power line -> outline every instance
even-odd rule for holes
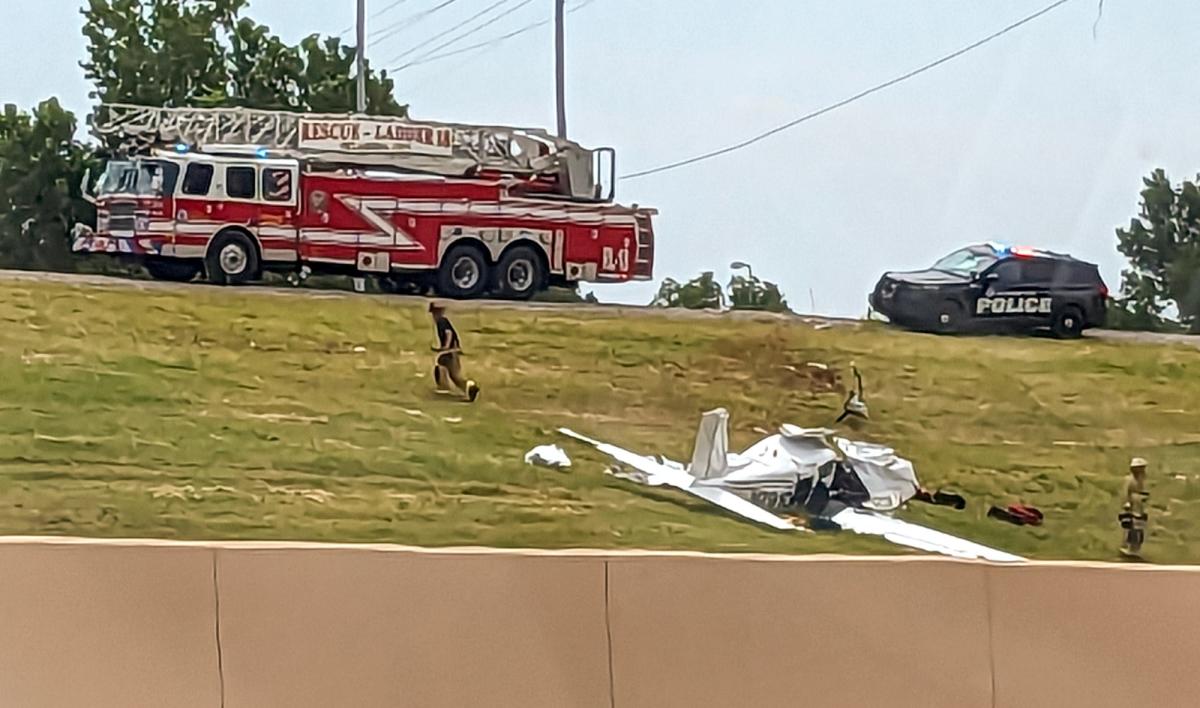
[[[406,0],[395,0],[395,1],[378,11],[370,15],[371,19],[376,19],[408,1]]]
[[[512,0],[497,0],[497,1],[466,19],[441,32],[438,33],[415,45],[404,52],[390,59],[386,63],[390,64],[399,60],[438,39],[472,22],[480,17],[489,13],[493,10],[511,1]]]
[[[445,73],[456,73],[461,69],[465,68],[475,60],[475,55],[468,54],[462,61],[453,64],[447,69],[443,71],[437,71],[427,74],[420,78],[413,81],[405,81],[405,86],[407,90],[412,91],[424,86]],[[486,49],[475,48],[477,53],[483,53]]]
[[[446,48],[471,35],[486,28],[529,4],[533,0],[522,0],[517,5],[494,17],[482,24],[464,32],[453,38],[437,46],[418,56],[412,61],[396,68],[397,72],[415,63],[434,55],[439,51]]]
[[[1058,0],[1048,6],[984,38],[909,72],[779,126],[738,143],[693,157],[653,168],[622,175],[619,179],[633,179],[674,169],[707,160],[745,148],[767,138],[907,80],[967,53],[996,39],[1048,13],[1072,0]]]
[[[409,0],[395,0],[392,3],[370,15],[370,19],[376,19],[384,15],[408,1]],[[343,37],[356,29],[353,27],[348,27],[341,32],[338,36]]]
[[[422,65],[461,54],[491,47],[515,37],[551,23],[552,17],[525,26],[503,35],[471,45],[412,61],[405,65],[400,69]],[[595,2],[595,0],[584,0],[574,7],[569,9],[567,13],[573,13]],[[399,71],[399,68],[392,71]]]
[[[459,0],[444,0],[431,8],[411,14],[386,27],[371,33],[370,38],[375,42],[382,41],[390,37],[453,4]]]

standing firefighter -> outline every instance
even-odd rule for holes
[[[1147,523],[1146,502],[1149,495],[1146,485],[1146,460],[1136,456],[1130,463],[1130,475],[1125,486],[1125,499],[1122,512],[1119,516],[1121,526],[1124,530],[1124,543],[1121,548],[1121,555],[1128,557],[1139,557]]]
[[[435,327],[438,345],[432,349],[436,352],[434,371],[434,379],[439,393],[451,392],[447,384],[452,383],[463,392],[469,401],[474,402],[480,393],[480,387],[473,381],[464,378],[461,366],[461,343],[457,332],[445,314],[445,307],[437,303],[431,303],[429,308]]]

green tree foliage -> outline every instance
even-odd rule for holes
[[[721,309],[725,302],[725,295],[719,282],[716,281],[712,272],[704,272],[698,277],[682,285],[673,279],[667,278],[663,281],[657,294],[649,305],[653,307],[696,309]]]
[[[684,284],[670,278],[664,280],[650,306],[669,308],[702,309],[722,309],[728,301],[729,310],[753,310],[777,312],[787,312],[791,311],[777,284],[762,280],[752,275],[745,276],[737,275],[731,278],[728,297],[712,272],[706,272]]]
[[[81,11],[85,19],[83,33],[87,41],[88,60],[82,63],[86,76],[97,86],[92,96],[103,102],[120,102],[159,106],[202,105],[219,102],[225,97],[229,78],[229,69],[220,36],[233,30],[236,14],[247,6],[247,0],[209,0],[202,2],[190,0],[90,0]]]
[[[0,265],[7,267],[66,270],[72,266],[69,238],[71,226],[80,221],[90,221],[95,217],[91,205],[82,198],[80,188],[85,171],[96,165],[89,150],[75,140],[76,118],[53,98],[40,104],[31,114],[8,104],[0,116]]]
[[[355,81],[349,78],[353,70],[356,51],[355,47],[342,44],[337,37],[322,38],[317,35],[311,35],[300,41],[298,52],[303,65],[303,70],[298,83],[298,93],[302,109],[314,112],[335,113],[346,112],[344,106],[353,106],[356,98]],[[393,96],[394,84],[385,71],[374,74],[368,65],[366,93],[368,114],[406,116],[408,107],[397,102]]]
[[[1180,323],[1195,333],[1200,333],[1200,189],[1195,182],[1184,181],[1178,188],[1174,187],[1163,170],[1159,169],[1144,179],[1139,216],[1132,219],[1128,228],[1117,230],[1119,251],[1129,259],[1129,268],[1123,272],[1122,294],[1113,323],[1155,329],[1163,325],[1163,312],[1171,302],[1177,307]]]
[[[764,281],[752,275],[748,276],[735,275],[731,279],[728,288],[730,304],[730,308],[734,310],[756,310],[776,312],[787,312],[791,311],[777,284],[768,281]]]
[[[338,113],[350,112],[355,107],[356,83],[353,77],[355,49],[334,37],[309,36],[295,46],[288,45],[262,25],[240,15],[248,6],[247,0],[91,0],[82,11],[88,56],[82,67],[96,86],[93,96],[103,102],[120,102],[156,106],[225,106]],[[367,69],[367,111],[374,114],[405,115],[407,109],[394,100],[392,79]]]

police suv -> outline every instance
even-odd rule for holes
[[[1012,247],[988,243],[965,247],[942,258],[928,270],[884,273],[869,298],[872,309],[897,324],[917,329],[946,333],[968,331],[1030,331],[1048,327],[1058,338],[1078,337],[1085,328],[1103,326],[1108,292],[1096,265],[1064,255],[1025,247]]]

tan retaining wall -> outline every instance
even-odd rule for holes
[[[885,558],[711,556],[699,554],[508,551],[316,544],[188,543],[0,538],[0,708],[172,706],[241,707],[426,706],[550,707],[791,706],[1192,706],[1200,692],[1200,571],[1193,569],[1038,563],[1007,567],[923,557]]]
[[[64,545],[60,544],[0,542],[0,707],[9,708],[174,706],[211,708],[220,705],[212,551],[199,547],[126,546],[97,543]]]

